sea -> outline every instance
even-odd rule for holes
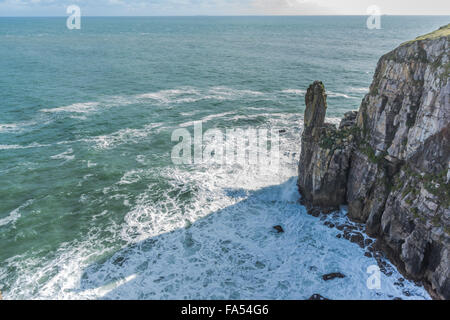
[[[0,292],[5,299],[306,299],[315,293],[333,299],[431,299],[422,285],[405,279],[389,261],[375,289],[370,283],[377,261],[356,244],[338,237],[339,230],[325,226],[324,221],[347,223],[345,207],[330,215],[310,216],[302,205],[296,184],[306,89],[316,79],[324,82],[328,96],[327,120],[337,124],[345,112],[358,108],[371,83],[378,59],[405,41],[432,31],[449,22],[449,16],[381,16],[381,29],[368,29],[365,16],[228,17],[81,17],[81,29],[67,29],[65,17],[43,18],[0,18]],[[201,122],[203,130],[254,129],[279,130],[279,165],[174,163],[171,151],[180,140],[173,141],[173,133],[181,127],[194,135],[194,123]],[[324,281],[322,274],[341,271],[346,278]],[[274,225],[282,226],[285,233],[276,233]]]

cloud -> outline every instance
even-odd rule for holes
[[[257,13],[263,14],[284,15],[304,15],[327,14],[332,14],[332,10],[311,0],[252,0],[251,5]]]
[[[84,15],[243,15],[266,14],[312,14],[317,13],[324,8],[314,4],[312,0],[4,0],[0,0],[0,15],[16,14],[35,15],[65,15],[65,8],[70,5],[75,4],[80,6]]]
[[[65,16],[67,6],[76,4],[80,6],[84,15],[106,16],[111,15],[145,15],[149,16],[162,15],[312,15],[353,14],[366,15],[366,10],[368,6],[375,4],[379,6],[384,14],[450,14],[450,2],[446,0],[429,0],[425,2],[420,0],[305,0],[0,0],[0,16],[16,15],[33,16]]]

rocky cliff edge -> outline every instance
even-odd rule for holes
[[[325,86],[316,80],[307,90],[304,127],[300,160],[298,185],[304,202],[310,210],[332,211],[341,205],[347,204],[349,218],[365,223],[367,233],[378,238],[379,246],[406,276],[423,283],[434,298],[450,299],[450,172],[450,121],[449,44],[450,24],[434,32],[403,44],[379,60],[370,90],[363,100],[359,110],[345,114],[339,128],[324,122],[327,107]]]

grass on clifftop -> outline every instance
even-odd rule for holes
[[[420,36],[413,40],[405,42],[404,44],[406,44],[411,43],[416,41],[427,40],[436,39],[442,37],[446,37],[450,36],[450,23],[440,28],[439,29],[427,34]]]

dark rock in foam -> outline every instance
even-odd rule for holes
[[[336,273],[330,273],[322,276],[322,278],[324,281],[328,281],[333,280],[339,278],[345,278],[345,275],[339,272],[334,272]]]

